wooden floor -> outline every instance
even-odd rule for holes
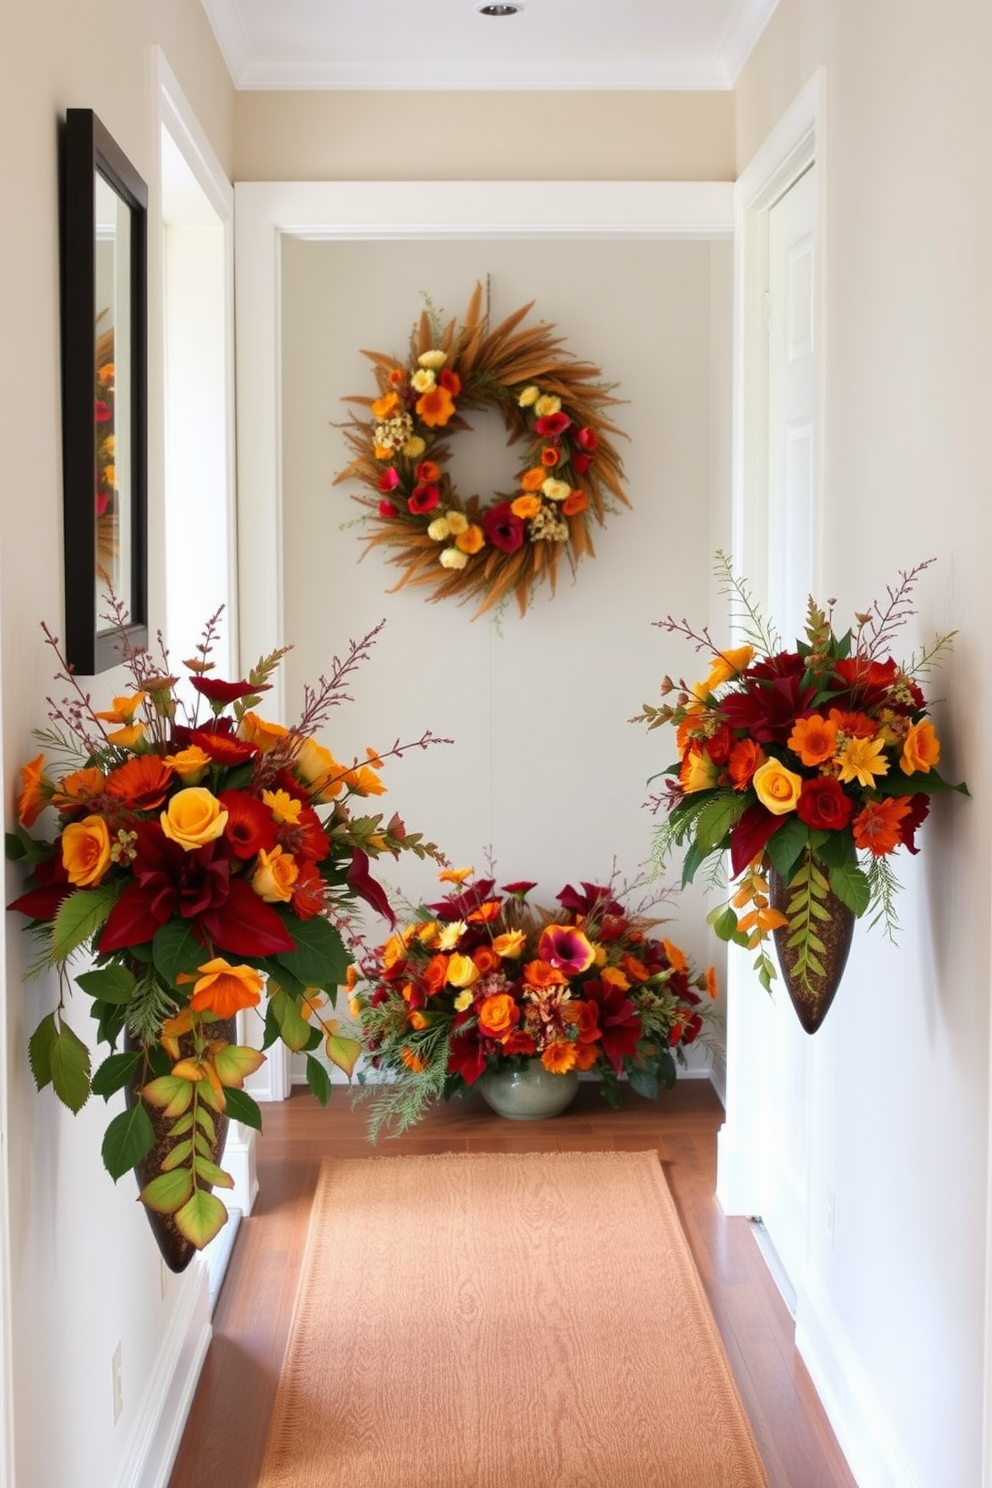
[[[379,1142],[388,1153],[572,1150],[658,1150],[765,1464],[770,1488],[856,1488],[793,1344],[793,1322],[758,1250],[747,1219],[725,1217],[714,1199],[716,1135],[724,1113],[708,1081],[684,1080],[654,1103],[629,1094],[622,1112],[611,1111],[594,1084],[584,1084],[571,1110],[552,1122],[510,1123],[489,1112],[478,1097],[443,1106],[403,1138]],[[260,1192],[253,1215],[242,1221],[214,1316],[214,1333],[169,1485],[175,1488],[255,1488],[290,1324],[313,1191],[322,1158],[369,1156],[366,1107],[351,1108],[349,1092],[335,1086],[330,1106],[324,1111],[302,1090],[285,1103],[263,1107],[265,1130],[257,1148]]]

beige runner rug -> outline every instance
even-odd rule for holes
[[[392,1157],[325,1161],[316,1193],[291,1333],[258,1488],[768,1488],[724,1351],[655,1152]]]

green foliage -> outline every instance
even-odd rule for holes
[[[59,1013],[49,1015],[40,1023],[29,1041],[29,1061],[38,1090],[51,1083],[58,1098],[74,1113],[79,1111],[88,1099],[90,1092],[90,1055],[87,1047],[72,1030]]]
[[[111,1121],[104,1135],[101,1152],[104,1165],[115,1182],[144,1159],[153,1148],[155,1137],[152,1121],[140,1100],[133,1107],[121,1113]]]
[[[258,1131],[262,1131],[262,1113],[256,1101],[242,1090],[235,1088],[229,1088],[225,1091],[227,1110],[230,1118]]]

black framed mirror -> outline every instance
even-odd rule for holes
[[[69,109],[66,114],[63,141],[62,298],[63,451],[65,656],[77,674],[92,675],[118,663],[119,628],[112,619],[115,602],[126,613],[128,637],[135,646],[147,643],[147,186],[91,109]]]

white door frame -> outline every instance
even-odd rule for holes
[[[820,240],[817,253],[814,292],[814,333],[823,363],[825,322],[822,235],[825,172],[823,165],[824,70],[815,73],[738,179],[735,192],[735,271],[733,494],[731,552],[737,569],[760,602],[767,593],[768,347],[765,323],[768,276],[768,213],[774,204],[816,159],[818,164]],[[718,1138],[717,1195],[726,1214],[761,1214],[764,1173],[764,1139],[760,1073],[766,1052],[759,999],[765,996],[752,973],[750,954],[728,946],[727,993],[727,1070],[726,1119]],[[817,441],[813,521],[814,581],[822,552],[822,438]],[[817,425],[822,429],[823,379],[817,391]]]

